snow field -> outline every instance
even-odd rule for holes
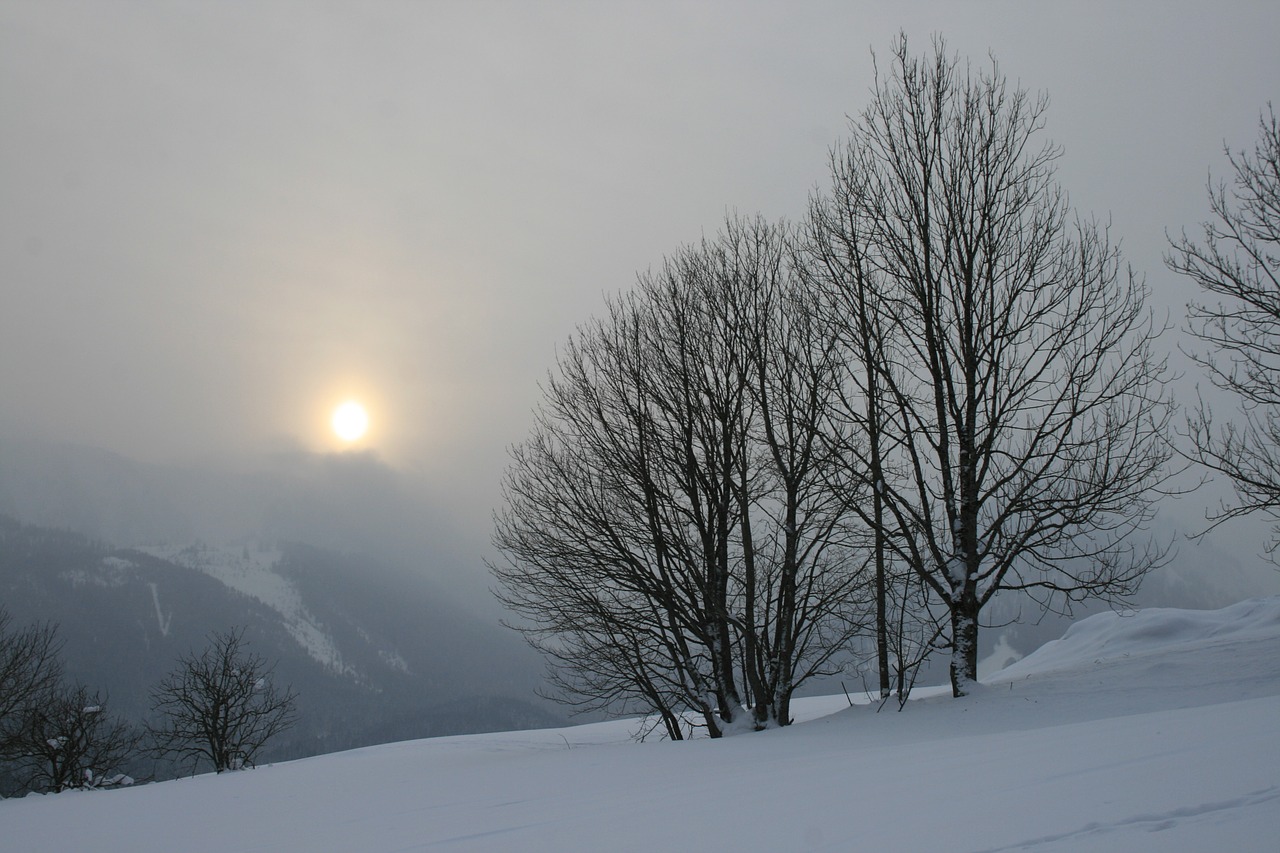
[[[960,700],[937,696],[915,700],[900,714],[894,705],[848,707],[843,696],[799,701],[797,726],[716,741],[632,743],[633,720],[552,730],[440,738],[366,748],[220,776],[207,775],[118,791],[80,792],[0,802],[4,849],[15,851],[347,851],[477,850],[548,851],[768,850],[1129,851],[1273,851],[1280,826],[1280,599],[1263,599],[1216,611],[1149,610],[1125,617],[1106,613],[1077,623],[1066,636],[989,678],[975,694]]]

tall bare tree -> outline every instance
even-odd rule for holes
[[[55,627],[49,624],[37,624],[18,629],[12,628],[12,616],[0,606],[0,760],[13,757],[20,744],[24,725],[30,711],[45,702],[53,693],[60,681],[62,673],[59,657],[60,645]]]
[[[754,476],[745,463],[738,476],[744,624],[737,626],[744,644],[744,672],[751,689],[756,726],[789,721],[789,702],[794,686],[825,668],[834,656],[847,650],[848,640],[863,628],[866,586],[865,534],[849,504],[866,498],[845,476],[838,449],[849,441],[848,432],[834,415],[841,399],[842,357],[839,340],[796,261],[796,236],[789,230],[755,223],[729,222],[722,245],[731,249],[724,267],[733,286],[725,299],[737,320],[730,325],[738,333],[753,417],[746,439],[757,460]]]
[[[1117,597],[1131,593],[1161,553],[1131,537],[1152,515],[1154,490],[1166,477],[1168,404],[1163,389],[1164,364],[1152,351],[1159,330],[1144,307],[1146,288],[1123,263],[1105,228],[1075,216],[1053,177],[1058,148],[1039,142],[1047,100],[1010,86],[994,61],[984,70],[959,63],[939,38],[923,60],[911,55],[904,35],[895,44],[887,74],[879,71],[871,103],[852,124],[852,137],[833,159],[832,194],[815,204],[814,232],[829,265],[830,284],[856,325],[866,314],[867,293],[875,293],[875,326],[854,329],[852,363],[874,365],[861,379],[861,393],[880,408],[864,420],[879,431],[876,462],[861,452],[850,455],[850,468],[883,496],[885,542],[897,560],[915,572],[947,614],[953,693],[963,695],[975,678],[980,609],[1000,590],[1023,590],[1050,607],[1089,597]]]
[[[849,494],[846,501],[871,529],[873,540],[876,667],[881,698],[891,695],[896,670],[899,688],[917,656],[907,653],[902,643],[911,632],[906,623],[928,615],[908,606],[910,575],[897,570],[889,545],[889,536],[906,534],[895,529],[885,507],[885,481],[892,473],[892,435],[886,429],[885,384],[881,374],[893,368],[885,353],[891,342],[887,322],[889,315],[881,301],[888,296],[888,286],[872,267],[855,200],[862,195],[847,183],[838,183],[831,195],[812,198],[800,266],[831,324],[843,355],[844,377],[837,415],[848,427],[831,435],[842,443],[836,451],[851,463],[851,476],[846,482],[867,496],[866,501]],[[862,175],[844,172],[838,153],[832,152],[832,172],[856,182]]]
[[[1208,190],[1212,219],[1204,223],[1202,240],[1195,242],[1184,233],[1172,243],[1166,262],[1171,270],[1189,276],[1206,293],[1223,300],[1213,304],[1188,304],[1188,330],[1209,347],[1207,352],[1191,353],[1217,387],[1231,394],[1241,403],[1238,417],[1216,427],[1210,407],[1202,402],[1188,418],[1189,456],[1200,463],[1231,478],[1238,500],[1214,515],[1215,522],[1258,512],[1280,521],[1280,126],[1272,107],[1259,119],[1258,140],[1253,152],[1225,150],[1234,174],[1231,184],[1211,181]],[[1280,526],[1268,549],[1272,554],[1280,543]]]
[[[153,710],[157,717],[148,728],[160,749],[198,765],[201,760],[208,761],[217,773],[253,766],[255,756],[269,740],[292,726],[297,720],[295,692],[290,688],[279,689],[272,681],[273,667],[261,655],[248,651],[243,628],[212,634],[205,650],[181,657],[176,668],[152,690]]]
[[[821,488],[826,444],[817,439],[835,383],[833,351],[791,274],[786,230],[759,221],[730,220],[719,239],[684,248],[655,272],[642,275],[635,291],[610,303],[607,318],[583,326],[564,349],[531,438],[515,449],[505,482],[506,508],[496,519],[495,541],[505,560],[493,567],[502,601],[524,620],[517,627],[554,662],[553,675],[572,702],[620,712],[652,711],[671,738],[681,738],[684,712],[693,712],[713,737],[745,724],[758,727],[789,722],[789,700],[796,686],[826,667],[858,623],[850,614],[862,567],[850,559],[844,512]]]

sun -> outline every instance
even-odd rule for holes
[[[360,403],[354,400],[349,400],[338,406],[333,412],[331,419],[331,424],[333,431],[339,438],[348,443],[357,441],[364,436],[368,429],[369,423],[368,413]]]

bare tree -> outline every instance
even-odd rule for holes
[[[505,561],[491,567],[501,586],[498,597],[524,620],[517,627],[553,661],[553,677],[572,703],[621,713],[639,710],[655,713],[670,738],[681,738],[685,712],[693,712],[713,737],[746,722],[756,728],[789,722],[789,700],[796,686],[827,667],[857,624],[849,613],[862,568],[850,559],[844,512],[819,486],[825,473],[819,430],[835,388],[833,353],[790,274],[787,232],[764,223],[732,220],[718,239],[683,249],[657,272],[642,275],[635,291],[610,303],[608,317],[583,326],[562,352],[531,438],[515,449],[505,482],[506,510],[496,518],[495,541]]]
[[[106,697],[78,685],[55,691],[29,712],[22,732],[19,773],[28,790],[55,793],[70,789],[96,788],[132,784],[133,779],[121,771],[137,751],[143,734],[131,725],[108,712]]]
[[[876,667],[881,698],[887,698],[892,691],[896,658],[897,684],[904,684],[904,640],[914,632],[908,624],[918,613],[905,605],[911,580],[909,572],[896,571],[888,539],[906,532],[892,530],[892,518],[886,512],[884,483],[892,472],[892,435],[886,428],[885,383],[881,374],[893,368],[886,355],[890,332],[887,323],[889,313],[883,305],[889,288],[871,265],[855,199],[861,196],[846,182],[863,176],[845,171],[836,151],[832,153],[832,172],[845,178],[829,197],[816,196],[811,200],[801,269],[821,301],[844,353],[844,380],[836,415],[849,427],[831,435],[844,441],[836,451],[852,464],[849,484],[869,497],[868,501],[849,494],[845,501],[871,528],[873,539]]]
[[[878,442],[850,445],[849,468],[883,496],[885,544],[919,578],[946,613],[954,694],[963,696],[976,676],[979,613],[1000,589],[1023,590],[1050,608],[1088,597],[1114,598],[1131,593],[1160,555],[1159,549],[1135,545],[1132,536],[1153,514],[1154,489],[1166,478],[1168,406],[1163,391],[1164,366],[1151,346],[1160,330],[1144,307],[1146,288],[1125,269],[1106,229],[1074,216],[1053,177],[1058,148],[1037,142],[1047,101],[1010,86],[993,60],[986,71],[960,64],[939,38],[926,60],[910,56],[905,35],[896,42],[888,75],[878,72],[871,103],[852,124],[852,138],[833,158],[832,195],[816,203],[814,234],[830,264],[830,286],[854,319],[864,316],[868,293],[875,293],[876,324],[847,337],[858,347],[850,362],[874,365],[859,387],[880,409],[863,420],[879,431]],[[873,462],[860,447],[877,449],[882,458]]]
[[[152,690],[153,710],[158,718],[148,728],[160,749],[198,765],[201,760],[208,761],[217,773],[253,766],[255,755],[271,739],[297,722],[296,693],[288,686],[282,690],[272,683],[273,667],[260,655],[248,651],[243,628],[211,634],[208,645],[200,654],[191,653],[180,658],[177,667]]]
[[[12,617],[0,606],[0,759],[13,757],[21,739],[23,726],[29,712],[40,705],[53,693],[61,678],[61,666],[58,656],[60,645],[55,627],[49,624],[35,624],[16,631],[12,626]]]
[[[745,678],[750,686],[756,726],[789,721],[789,701],[795,685],[825,669],[864,625],[866,579],[865,536],[848,504],[867,497],[849,483],[839,462],[839,449],[850,440],[834,414],[840,399],[843,357],[838,338],[795,261],[795,235],[757,220],[750,224],[730,221],[723,241],[731,261],[723,265],[733,286],[725,303],[734,309],[752,411],[756,414],[746,439],[754,449],[756,486],[745,455],[738,475],[744,623],[738,626],[743,641]]]
[[[1253,152],[1225,150],[1235,176],[1231,184],[1209,182],[1208,193],[1213,219],[1203,224],[1203,239],[1196,243],[1185,234],[1173,241],[1166,262],[1171,270],[1189,276],[1204,291],[1222,300],[1214,304],[1188,304],[1188,330],[1210,347],[1207,352],[1191,353],[1216,386],[1235,396],[1241,404],[1238,420],[1215,426],[1210,407],[1202,402],[1187,419],[1190,458],[1231,478],[1238,500],[1212,516],[1215,523],[1259,511],[1280,521],[1280,125],[1272,108],[1259,121],[1259,138]],[[1280,541],[1280,526],[1267,550],[1273,554]]]

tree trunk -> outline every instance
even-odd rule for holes
[[[742,558],[744,577],[744,624],[742,635],[744,649],[742,670],[751,701],[754,727],[758,730],[766,728],[773,710],[762,665],[759,630],[756,619],[756,603],[757,599],[755,551],[749,510],[750,506],[745,494],[745,487],[740,485],[738,489],[741,516]],[[746,483],[747,472],[743,469],[740,473],[741,482]]]
[[[965,696],[970,692],[977,679],[978,621],[979,605],[975,590],[967,583],[964,591],[951,605],[952,653],[950,668],[950,676],[954,697]]]
[[[785,675],[785,684],[779,686],[774,703],[775,713],[779,725],[790,725],[790,700],[794,689],[791,685],[792,675],[792,669],[788,666]]]
[[[876,615],[876,636],[880,697],[887,698],[891,691],[888,638],[887,585],[885,557],[885,543],[882,485],[879,479],[878,460],[872,463],[877,472],[873,498]],[[873,448],[873,457],[877,454]]]

